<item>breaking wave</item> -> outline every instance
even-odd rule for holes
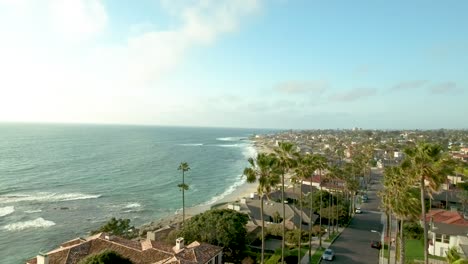
[[[184,144],[177,144],[180,146],[203,146],[203,144],[201,143],[188,143]]]
[[[45,192],[39,192],[39,193],[29,195],[29,194],[2,195],[0,195],[0,204],[14,203],[21,202],[52,202],[71,201],[76,200],[93,199],[101,197],[101,195],[96,195],[77,193],[69,193],[65,194]]]
[[[8,206],[6,207],[0,207],[0,217],[1,217],[11,214],[15,211],[14,206]]]
[[[3,229],[10,231],[20,231],[25,229],[34,228],[45,228],[50,227],[55,225],[55,223],[51,221],[43,219],[42,217],[41,217],[34,220],[18,222],[10,224],[3,226]]]

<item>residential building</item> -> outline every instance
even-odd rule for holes
[[[456,211],[438,210],[430,210],[426,215],[426,220],[429,225],[429,245],[428,250],[429,254],[444,257],[449,248],[454,247],[458,250],[458,252],[466,257],[468,256],[468,221],[462,213]]]
[[[177,263],[222,264],[222,248],[220,247],[204,243],[193,242],[185,246],[183,237],[177,239],[175,245],[169,245],[161,242],[148,239],[140,241],[134,241],[111,235],[104,233],[100,233],[86,238],[77,238],[66,242],[60,245],[60,247],[46,253],[41,253],[35,258],[27,261],[26,264],[76,264],[87,257],[93,255],[109,250],[129,259],[135,264],[154,264]]]

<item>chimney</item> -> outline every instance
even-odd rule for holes
[[[43,253],[39,253],[37,256],[37,264],[49,264],[49,258],[47,254]]]
[[[175,250],[178,251],[182,250],[184,247],[184,238],[182,237],[178,238],[176,240]]]

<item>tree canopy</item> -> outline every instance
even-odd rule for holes
[[[129,239],[135,238],[138,234],[138,229],[134,228],[136,227],[130,225],[130,219],[121,219],[111,218],[107,223],[99,228],[99,229],[91,231],[91,234],[96,234],[101,232],[105,232],[110,233],[110,234],[120,236]]]
[[[104,251],[104,252],[88,257],[83,260],[78,264],[132,264],[132,262],[127,258],[121,256],[115,252],[111,251]]]
[[[236,254],[240,253],[245,248],[246,230],[246,226],[248,219],[248,215],[229,209],[214,209],[197,215],[188,220],[183,227],[176,235],[182,237],[189,243],[196,241],[203,242],[224,247],[224,251]]]

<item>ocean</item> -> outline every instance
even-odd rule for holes
[[[252,143],[248,139],[251,135],[272,132],[256,129],[194,128],[176,127],[98,125],[20,124],[0,124],[0,258],[2,264],[17,264],[35,256],[39,252],[54,249],[61,243],[79,236],[85,236],[92,230],[96,229],[112,217],[131,219],[133,225],[137,226],[181,212],[181,194],[177,186],[182,177],[177,168],[181,161],[188,162],[191,168],[184,179],[190,188],[186,193],[186,207],[215,204],[219,200],[233,191],[245,181],[241,176],[243,168],[247,166],[247,158],[257,155]]]

